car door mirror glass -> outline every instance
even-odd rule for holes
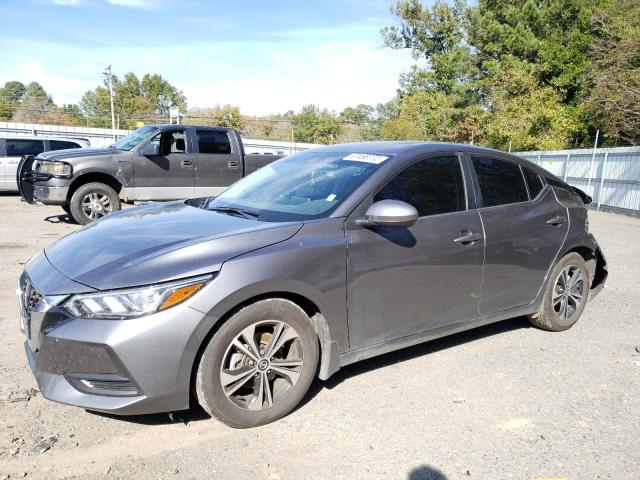
[[[159,145],[156,143],[147,143],[146,145],[141,148],[140,153],[141,156],[155,156],[159,155]]]
[[[383,200],[373,203],[367,210],[363,219],[359,219],[357,223],[362,226],[410,227],[414,225],[418,218],[418,213],[417,209],[408,203],[397,200],[392,200]]]

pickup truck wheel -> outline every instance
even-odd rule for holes
[[[104,183],[93,182],[80,186],[74,193],[69,204],[71,217],[81,225],[85,225],[104,216],[121,209],[121,204],[118,195],[114,189]]]
[[[244,428],[267,424],[281,418],[293,410],[303,398],[315,377],[319,354],[317,335],[310,319],[301,308],[288,300],[275,298],[263,300],[244,307],[227,320],[210,340],[201,357],[196,375],[195,388],[198,402],[210,414],[231,427]]]

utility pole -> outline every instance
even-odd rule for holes
[[[115,121],[114,104],[114,95],[113,90],[112,75],[111,66],[109,65],[102,74],[105,75],[109,89],[110,99],[111,117],[113,141],[116,141]]]

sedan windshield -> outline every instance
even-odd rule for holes
[[[112,145],[113,148],[120,150],[124,150],[129,151],[149,136],[159,130],[157,127],[150,126],[147,126],[136,129],[135,131],[119,140]]]
[[[326,217],[342,203],[351,193],[377,170],[380,164],[386,157],[377,156],[357,155],[341,152],[308,151],[291,156],[265,166],[232,186],[217,197],[210,200],[205,208],[215,211],[255,218],[265,221],[290,221],[307,220]]]

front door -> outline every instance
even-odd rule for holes
[[[166,130],[153,137],[149,142],[159,144],[159,155],[149,156],[136,156],[134,160],[134,177],[135,187],[131,192],[131,198],[135,200],[164,200],[190,198],[194,197],[195,170],[193,149],[190,145],[184,128],[176,128],[170,130]]]
[[[417,208],[419,215],[417,223],[410,228],[390,227],[361,228],[348,221],[347,240],[348,247],[347,292],[350,349],[356,349],[456,323],[469,321],[478,318],[478,299],[481,289],[483,254],[482,225],[477,211],[469,210],[462,166],[458,156],[439,156],[417,161],[398,174],[366,201],[364,207],[373,202],[385,199],[403,200]],[[472,235],[477,235],[475,241],[463,241]],[[360,207],[354,214],[361,215]]]
[[[553,191],[533,170],[505,160],[486,156],[471,157],[479,188],[479,200],[483,208],[479,210],[484,225],[486,246],[483,285],[480,307],[481,316],[529,304],[534,300],[542,287],[547,273],[553,264],[564,242],[569,226],[567,209],[557,201]]]
[[[242,156],[240,152],[234,152],[227,131],[208,129],[196,130],[196,142],[198,150],[196,161],[195,196],[216,196],[236,181],[242,178],[243,173]]]

